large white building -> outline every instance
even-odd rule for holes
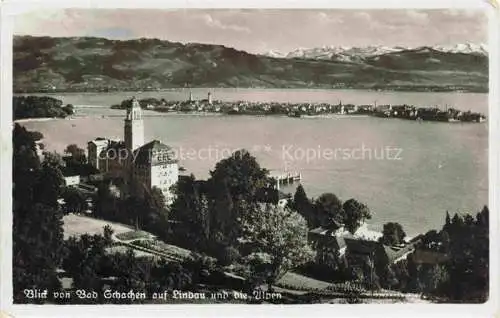
[[[124,185],[122,190],[126,193],[143,197],[149,193],[153,187],[159,188],[165,197],[167,205],[171,204],[175,198],[170,188],[178,182],[179,169],[175,154],[171,148],[157,140],[144,144],[144,122],[142,116],[142,110],[135,96],[127,110],[124,122],[124,142],[99,139],[88,142],[89,162],[101,171],[111,177],[119,177],[123,179]]]
[[[171,187],[177,183],[179,176],[179,170],[177,161],[171,148],[157,140],[153,140],[139,148],[134,152],[135,161],[133,167],[133,178],[138,185],[137,194],[142,195],[154,187],[159,188],[165,197],[167,205],[172,203],[174,199],[174,195],[171,191]]]

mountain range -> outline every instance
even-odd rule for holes
[[[424,91],[451,91],[455,90],[484,92],[488,91],[488,57],[485,52],[477,51],[475,46],[464,45],[453,48],[425,47],[413,48],[387,48],[383,47],[349,48],[328,47],[309,50],[297,50],[285,56],[257,55],[220,45],[193,43],[186,44],[156,39],[118,40],[89,37],[72,37],[64,38],[15,36],[13,49],[14,65],[13,83],[15,92],[68,91],[149,90],[182,87],[248,87],[271,88],[341,88]]]
[[[351,46],[325,46],[321,47],[308,49],[300,48],[287,53],[283,53],[272,50],[264,54],[271,57],[280,58],[298,58],[309,59],[328,60],[351,61],[359,61],[365,58],[385,54],[412,50],[415,51],[421,50],[427,47],[418,47],[414,48],[398,46],[393,47],[381,46],[349,47]],[[430,46],[426,48],[445,53],[452,53],[475,54],[484,56],[488,56],[488,47],[484,44],[462,43],[458,44],[445,46]]]

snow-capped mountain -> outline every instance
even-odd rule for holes
[[[406,49],[407,48],[397,47],[373,46],[361,47],[357,47],[341,46],[337,47],[333,46],[326,46],[319,48],[305,49],[301,48],[291,52],[286,55],[287,58],[297,58],[320,59],[330,59],[338,55],[348,57],[361,57],[361,58],[378,55],[399,51]]]
[[[399,52],[407,50],[421,50],[423,47],[414,48],[398,46],[395,47],[379,46],[353,47],[347,46],[322,46],[324,47],[312,48],[300,48],[286,54],[275,51],[271,51],[264,55],[279,58],[299,58],[308,59],[331,60],[350,62],[360,61],[366,58],[377,56],[389,53]],[[460,44],[445,46],[431,46],[425,47],[443,52],[452,53],[479,54],[484,55],[488,55],[487,45],[483,44],[462,43],[464,44]]]
[[[488,49],[487,45],[483,43],[479,44],[467,43],[463,43],[459,44],[446,46],[435,46],[434,49],[439,51],[453,53],[477,54],[488,55]]]
[[[275,50],[271,50],[267,52],[263,55],[275,58],[282,58],[286,57],[286,54],[280,52]]]

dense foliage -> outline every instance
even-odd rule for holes
[[[383,229],[382,233],[383,235],[380,240],[383,244],[391,246],[400,244],[404,242],[404,238],[406,237],[406,234],[400,224],[395,222],[390,222],[383,225]]]
[[[17,123],[13,131],[13,282],[13,289],[14,303],[25,303],[29,300],[25,296],[24,289],[56,290],[60,289],[60,283],[56,276],[56,270],[61,264],[64,255],[63,246],[62,213],[57,202],[61,190],[62,176],[58,166],[47,160],[41,162],[36,154],[33,136]]]
[[[125,252],[111,253],[107,252],[107,248],[112,248],[112,231],[108,228],[104,228],[104,235],[83,235],[79,238],[72,237],[64,243],[69,253],[64,262],[64,268],[73,280],[73,287],[79,289],[98,292],[99,298],[95,299],[79,299],[80,303],[137,303],[151,301],[151,297],[145,300],[117,299],[105,299],[103,291],[107,289],[125,293],[130,291],[147,293],[149,295],[162,291],[175,289],[182,290],[193,290],[196,284],[204,282],[214,270],[213,266],[203,258],[192,258],[181,263],[165,261],[164,259],[155,259],[148,257],[137,257],[133,250],[129,249]]]
[[[362,223],[371,218],[371,213],[368,207],[364,204],[354,199],[349,199],[343,203],[334,193],[324,193],[314,200],[310,200],[307,196],[301,184],[297,188],[290,206],[302,215],[306,220],[309,228],[313,229],[320,226],[327,229],[335,229],[343,225],[348,230],[352,233],[355,233]]]
[[[431,297],[435,297],[438,302],[483,302],[487,300],[489,292],[489,209],[485,207],[474,217],[468,214],[461,216],[457,214],[452,218],[447,214],[445,226],[438,232],[434,230],[428,232],[420,238],[415,252],[408,256],[406,260],[390,266],[387,277],[381,282],[386,286],[408,292],[419,292]],[[395,239],[393,235],[390,235],[391,239]]]
[[[314,255],[307,241],[307,225],[305,221],[297,212],[282,208],[275,205],[267,204],[259,204],[252,207],[252,210],[247,213],[241,218],[240,223],[242,236],[238,239],[243,251],[246,251],[247,255],[243,255],[246,262],[250,264],[251,272],[251,279],[259,278],[268,283],[270,290],[277,279],[281,278],[286,272],[303,264],[311,260]]]
[[[64,118],[74,113],[74,107],[69,104],[65,106],[62,105],[62,101],[48,96],[13,96],[13,114],[14,120],[28,118],[42,118],[46,117],[53,118],[59,117]]]

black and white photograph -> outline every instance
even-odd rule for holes
[[[475,8],[43,8],[22,10],[12,16],[11,49],[12,79],[11,107],[10,129],[11,139],[8,161],[13,176],[1,198],[11,195],[12,229],[12,304],[17,305],[137,305],[205,304],[273,305],[434,304],[483,304],[491,300],[490,220],[492,216],[489,136],[493,120],[489,106],[490,80],[489,5]]]

